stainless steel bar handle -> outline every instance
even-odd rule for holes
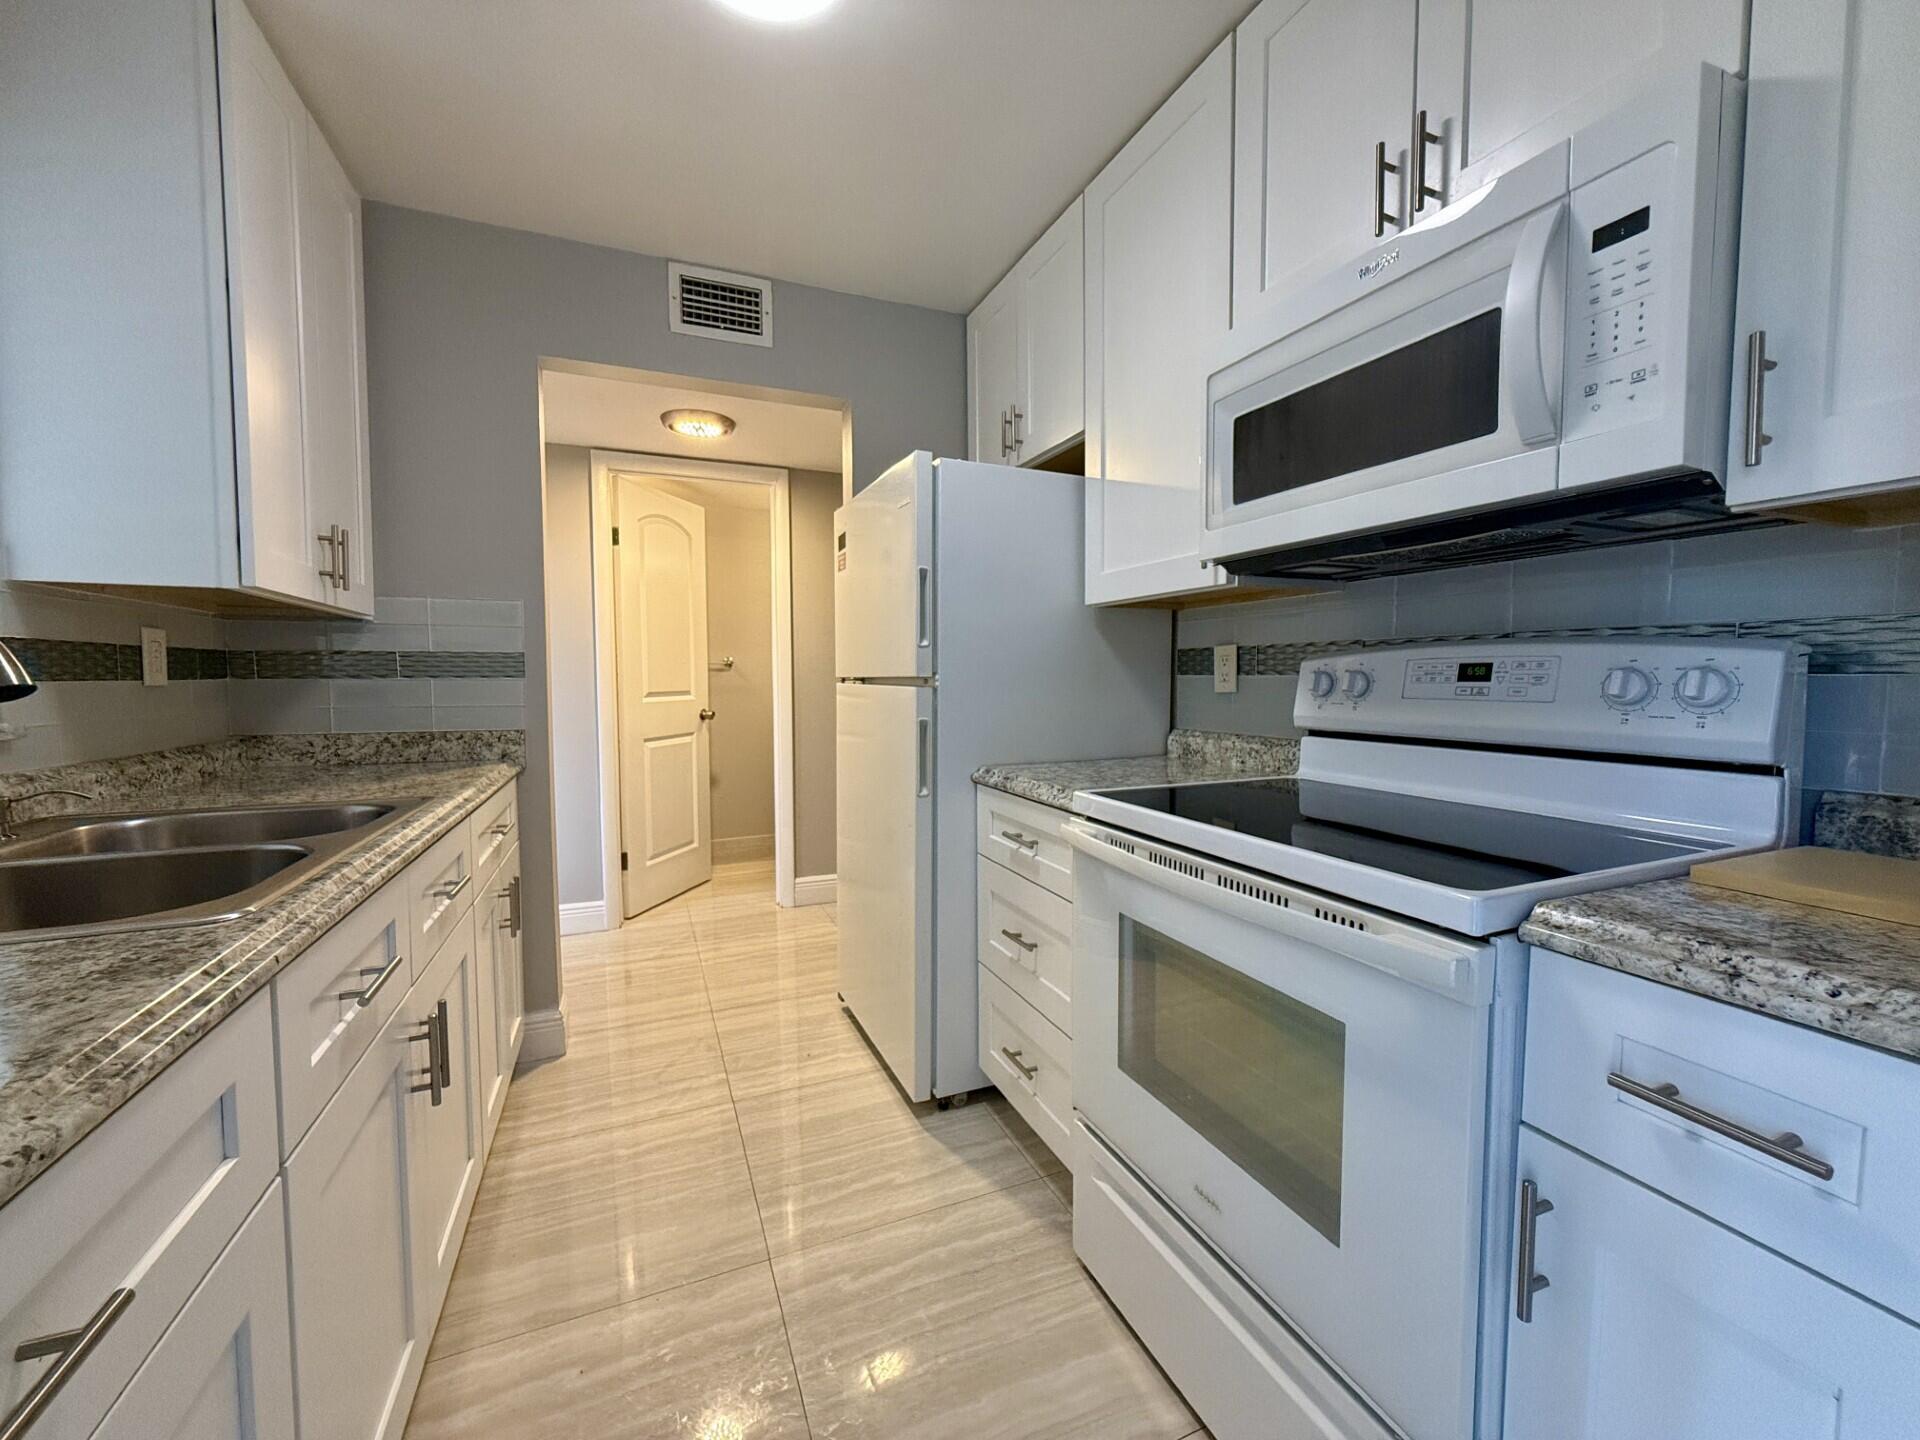
[[[351,591],[350,540],[350,531],[344,527],[334,527],[338,537],[336,553],[336,581],[340,590],[345,593]]]
[[[1824,1181],[1832,1181],[1835,1171],[1831,1164],[1803,1152],[1803,1138],[1791,1131],[1768,1136],[1682,1099],[1678,1087],[1670,1083],[1648,1085],[1612,1071],[1606,1079],[1609,1086],[1652,1106],[1757,1151],[1770,1158]]]
[[[1778,367],[1778,362],[1767,357],[1767,331],[1757,328],[1747,337],[1747,363],[1744,443],[1744,465],[1749,468],[1758,467],[1762,462],[1764,447],[1772,442],[1772,437],[1764,430],[1765,375]]]
[[[1386,209],[1386,176],[1400,173],[1400,167],[1388,161],[1385,141],[1376,142],[1374,162],[1374,234],[1376,238],[1384,236],[1386,227],[1390,224],[1398,228],[1403,224],[1400,218]]]
[[[340,567],[341,535],[340,526],[334,525],[325,532],[319,532],[316,537],[321,544],[327,546],[329,559],[328,564],[319,568],[318,572],[320,576],[336,586],[340,585]]]
[[[442,1092],[452,1084],[449,1012],[449,1002],[443,999],[437,1003],[434,1019],[438,1033],[438,1064],[439,1084]]]
[[[473,876],[470,872],[459,880],[450,884],[439,887],[435,892],[440,898],[451,901],[457,898],[467,887],[471,883]]]
[[[410,1093],[430,1093],[432,1106],[439,1107],[443,1101],[446,1082],[443,1076],[441,1053],[444,1042],[442,1025],[446,1011],[446,1002],[442,1001],[433,1013],[421,1022],[422,1032],[408,1036],[410,1042],[426,1041],[428,1045],[428,1062],[424,1074],[426,1083],[409,1086]]]
[[[1427,200],[1443,200],[1442,190],[1427,183],[1427,151],[1430,146],[1444,144],[1444,137],[1431,131],[1428,125],[1428,111],[1422,107],[1416,114],[1411,146],[1412,174],[1410,182],[1411,209],[1416,215],[1423,209]]]
[[[1002,1045],[1001,1053],[1014,1068],[1018,1071],[1025,1080],[1032,1081],[1039,1071],[1039,1066],[1029,1066],[1023,1063],[1020,1057],[1024,1054],[1024,1050],[1012,1050]]]
[[[1535,1181],[1522,1181],[1520,1196],[1518,1254],[1516,1262],[1516,1297],[1515,1318],[1520,1323],[1532,1323],[1534,1295],[1550,1285],[1548,1277],[1536,1271],[1536,1231],[1538,1218],[1554,1209],[1552,1202],[1540,1196]]]
[[[1003,928],[1000,933],[1005,938],[1026,952],[1030,953],[1037,950],[1039,944],[1027,940],[1022,933]]]
[[[1011,430],[1011,409],[1003,410],[1000,418],[1001,424],[1001,457],[1003,461],[1012,451]]]
[[[1017,847],[1030,851],[1037,851],[1039,842],[1036,838],[1026,836],[1023,832],[1003,829],[1000,833],[1001,837]]]
[[[1025,439],[1025,419],[1024,412],[1016,405],[1011,411],[1013,426],[1012,449],[1016,454],[1024,447]]]
[[[16,1363],[54,1356],[58,1357],[0,1422],[0,1440],[18,1440],[26,1434],[135,1299],[135,1289],[123,1287],[114,1289],[93,1315],[80,1327],[31,1339],[19,1345],[13,1354]]]
[[[509,903],[510,933],[515,937],[519,936],[522,926],[522,879],[517,874],[510,883],[508,888],[510,892]]]
[[[397,953],[382,967],[377,970],[361,970],[362,976],[373,975],[372,982],[357,992],[349,992],[339,998],[355,1000],[358,1008],[365,1008],[371,1005],[379,993],[405,963],[405,955]]]

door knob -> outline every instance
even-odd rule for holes
[[[707,708],[702,708],[699,712],[699,718],[703,721],[709,721],[716,717],[716,713],[713,709]]]

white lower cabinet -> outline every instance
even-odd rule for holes
[[[521,968],[521,891],[519,851],[515,848],[485,882],[485,891],[476,905],[480,962],[476,968],[481,1020],[477,1030],[477,1059],[485,1142],[489,1146],[498,1123],[520,1046],[525,1016]]]
[[[295,1440],[292,1359],[288,1324],[287,1257],[280,1187],[276,1179],[95,1431],[93,1440]]]
[[[420,1058],[438,1067],[437,1075],[423,1073],[409,1089],[408,1133],[410,1148],[418,1163],[409,1176],[416,1292],[427,1315],[436,1319],[450,1280],[482,1163],[480,1095],[476,1082],[476,929],[470,909],[429,965],[397,1019],[415,1035],[437,1028],[437,1040],[416,1042]]]
[[[1920,1408],[1920,1329],[1530,1128],[1522,1130],[1519,1176],[1552,1206],[1533,1223],[1533,1273],[1548,1282],[1531,1294],[1531,1320],[1509,1324],[1505,1440],[1643,1440],[1679,1436],[1691,1440],[1910,1440]]]

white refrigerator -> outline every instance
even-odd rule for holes
[[[1084,603],[1083,482],[1077,477],[945,459],[917,451],[887,471],[835,514],[837,884],[840,997],[904,1090],[915,1100],[955,1095],[989,1083],[979,1064],[973,771],[984,763],[1099,758],[1160,753],[1170,724],[1171,616],[1159,610],[1088,608]]]

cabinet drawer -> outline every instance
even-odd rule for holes
[[[412,937],[410,960],[412,976],[416,979],[423,973],[445,939],[471,907],[475,882],[472,826],[463,821],[410,865],[401,879],[407,891]]]
[[[986,967],[979,967],[981,1064],[988,1077],[1069,1169],[1073,1168],[1071,1067],[1071,1041],[1030,1005],[1013,992]]]
[[[22,1342],[85,1326],[119,1290],[133,1292],[105,1333],[31,1428],[32,1440],[89,1436],[270,1185],[279,1161],[270,998],[262,992],[240,1007],[0,1212],[0,1416],[10,1414],[54,1360],[12,1360]]]
[[[1062,1032],[1071,1037],[1071,976],[1073,960],[1073,907],[1069,900],[984,858],[977,860],[978,957],[981,963]]]
[[[978,853],[1070,900],[1073,894],[1072,853],[1061,832],[1067,813],[982,786],[978,792]]]
[[[1537,948],[1531,962],[1524,1114],[1528,1124],[1908,1317],[1920,1318],[1920,1065],[1859,1045]],[[1713,1127],[1721,1121],[1754,1138],[1797,1135],[1802,1156],[1831,1168],[1831,1178],[1808,1172]],[[1610,1076],[1661,1093],[1712,1118],[1692,1117],[1626,1091]]]
[[[275,978],[272,986],[278,1057],[283,1155],[291,1154],[316,1117],[378,1035],[412,983],[408,955],[409,907],[404,878],[395,880],[343,919]]]
[[[517,842],[517,783],[510,782],[480,805],[468,821],[475,872],[483,884]]]

